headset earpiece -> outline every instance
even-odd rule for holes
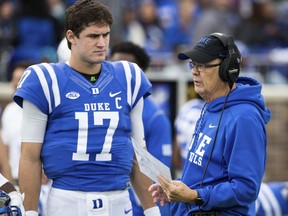
[[[213,33],[209,35],[216,37],[222,42],[222,43],[224,47],[227,47],[228,51],[228,55],[222,62],[219,69],[219,75],[221,79],[225,82],[228,82],[231,87],[233,83],[235,83],[239,75],[240,71],[241,54],[240,53],[232,37],[221,33]]]

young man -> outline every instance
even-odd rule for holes
[[[266,107],[261,91],[261,84],[254,79],[246,77],[238,77],[240,70],[241,55],[232,37],[219,33],[214,33],[204,37],[190,50],[177,56],[182,60],[189,59],[193,78],[195,92],[201,96],[206,103],[203,108],[195,129],[188,151],[187,157],[180,181],[169,181],[161,176],[158,177],[160,185],[153,184],[149,189],[153,193],[154,201],[162,203],[170,201],[172,208],[172,215],[219,215],[223,216],[238,215],[255,216],[255,201],[259,192],[262,178],[264,174],[266,161],[266,147],[267,143],[266,126],[270,119],[272,113]]]
[[[23,109],[22,149],[20,163],[19,179],[20,189],[26,196],[24,203],[28,215],[37,215],[42,165],[47,177],[53,180],[52,186],[47,203],[47,216],[62,215],[75,215],[79,216],[94,215],[132,215],[132,208],[128,191],[131,183],[137,194],[145,211],[145,215],[159,215],[159,209],[154,203],[148,190],[151,180],[141,173],[134,155],[131,136],[140,144],[145,147],[144,133],[142,119],[143,99],[150,94],[151,86],[145,75],[137,65],[127,62],[109,62],[105,61],[110,39],[110,28],[112,24],[112,15],[106,6],[91,0],[80,0],[67,9],[65,20],[65,33],[68,45],[71,50],[71,56],[67,62],[61,62],[54,64],[45,63],[31,66],[25,72],[18,86],[14,99]]]
[[[147,149],[152,155],[158,159],[167,166],[171,169],[172,155],[172,127],[169,119],[165,113],[157,106],[151,97],[147,97],[144,101],[143,114],[143,119],[145,138],[147,145]],[[111,48],[110,57],[112,61],[125,60],[136,63],[141,69],[145,72],[149,66],[150,58],[147,54],[144,49],[137,45],[131,42],[122,42],[115,45]],[[136,195],[132,188],[129,191],[132,203],[134,216],[139,216],[143,215],[143,210]],[[167,204],[160,208],[161,215],[169,215],[169,205]]]

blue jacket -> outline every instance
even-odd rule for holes
[[[205,211],[221,211],[221,216],[232,215],[242,215],[249,216],[255,215],[255,201],[258,195],[262,178],[264,174],[266,162],[266,144],[267,146],[266,125],[270,121],[271,113],[265,106],[264,98],[261,94],[261,84],[254,79],[246,77],[240,77],[237,81],[237,88],[231,92],[225,105],[224,104],[226,96],[218,98],[204,106],[203,111],[196,125],[194,137],[189,147],[187,158],[180,181],[181,180],[192,189],[196,189],[202,198],[204,202],[200,207],[192,204],[184,203],[172,203],[172,215],[182,216],[192,212],[199,211],[199,208]],[[201,179],[204,179],[201,187]],[[207,172],[204,171],[207,165]],[[220,120],[221,113],[223,118]]]

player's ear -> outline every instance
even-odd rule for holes
[[[72,44],[75,43],[75,37],[76,37],[72,30],[68,30],[66,33],[66,38],[68,41],[69,42]]]

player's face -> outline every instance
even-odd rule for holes
[[[210,102],[226,93],[226,90],[228,85],[220,79],[219,74],[219,66],[215,66],[217,67],[206,67],[206,69],[205,70],[200,72],[197,68],[198,67],[193,67],[192,72],[194,86],[195,92],[199,94],[206,102]],[[216,59],[212,61],[207,63],[209,65],[216,64],[220,63],[220,59]]]
[[[110,26],[106,25],[98,25],[94,24],[87,27],[80,33],[78,38],[74,36],[72,41],[70,41],[71,43],[71,50],[73,58],[76,58],[82,62],[86,62],[90,64],[96,64],[100,63],[105,60],[105,59],[109,45],[110,37]]]

